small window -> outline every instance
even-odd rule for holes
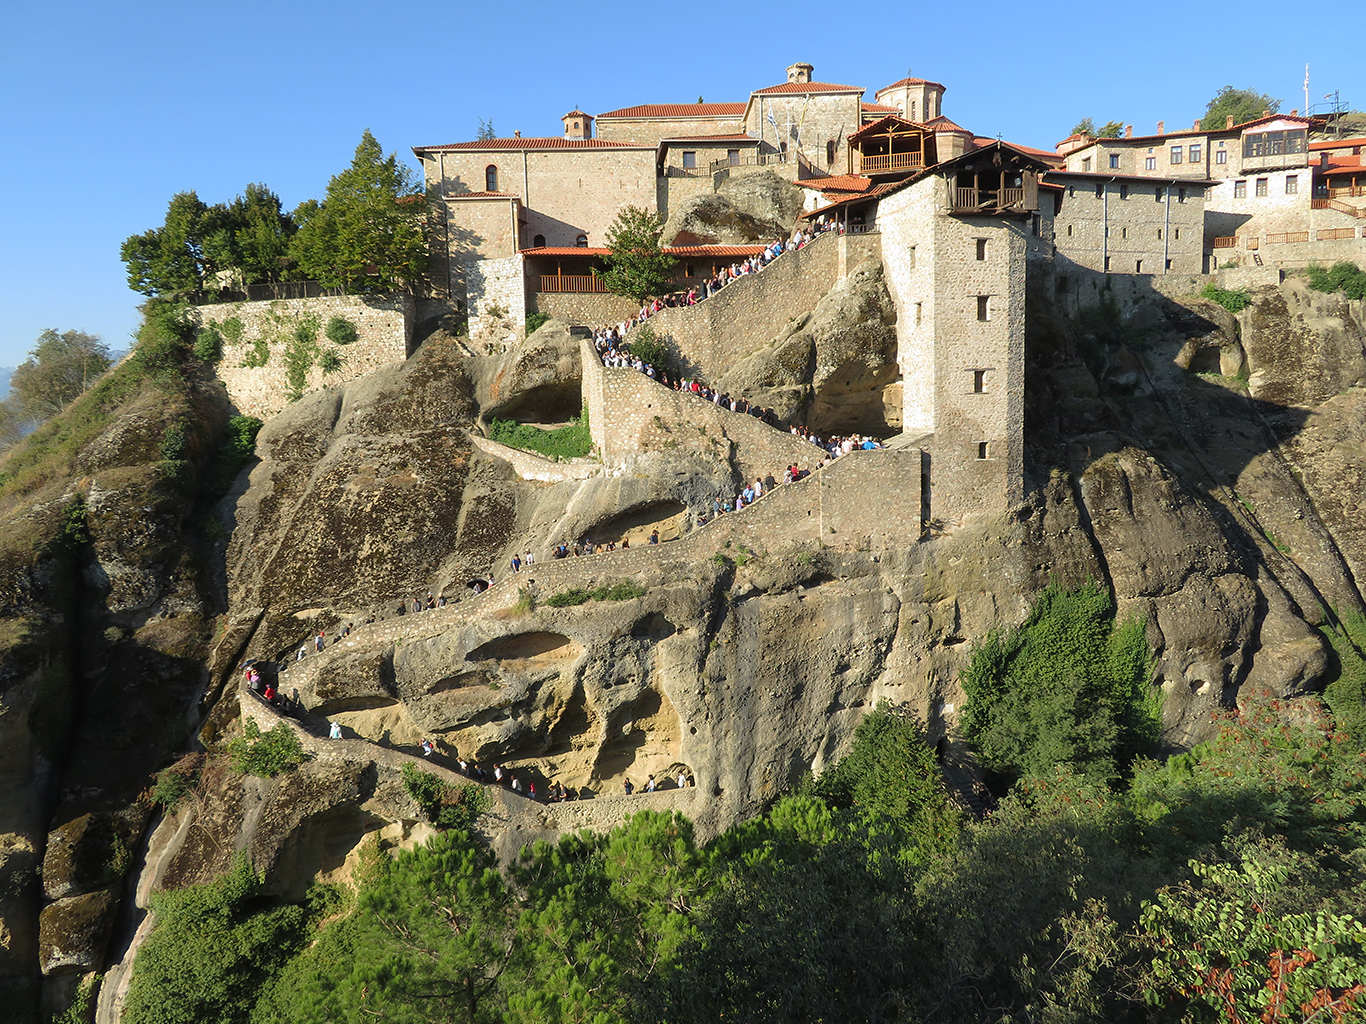
[[[1166,198],[1166,189],[1162,186],[1157,186],[1155,189],[1155,201],[1160,203]]]
[[[1129,186],[1126,184],[1120,184],[1119,197],[1122,200],[1127,200],[1129,192]]]
[[[685,264],[685,276],[690,278],[695,276],[694,272],[694,268],[692,264]]]
[[[1215,155],[1215,163],[1219,165],[1223,165],[1227,163],[1227,150],[1219,149]]]
[[[486,191],[493,192],[499,191],[498,169],[496,165],[487,165],[485,173],[485,177]]]
[[[1183,146],[1173,146],[1170,151],[1170,163],[1174,165],[1178,165],[1182,163],[1183,151]]]
[[[1153,155],[1145,158],[1145,170],[1150,171],[1154,171],[1156,168],[1156,159]]]
[[[740,151],[737,149],[732,149],[727,151],[728,162],[730,166],[740,166]],[[784,152],[786,151],[784,142]]]
[[[1156,235],[1159,240],[1161,240],[1163,236],[1163,229],[1159,228],[1156,231]]]
[[[913,245],[908,247],[907,256],[907,266],[908,270],[914,270],[916,266],[916,246]]]
[[[977,369],[973,371],[973,393],[980,394],[985,393],[985,375],[986,371],[983,369]]]
[[[1181,228],[1174,228],[1174,236],[1175,240],[1180,240],[1181,236]]]
[[[1068,198],[1075,198],[1075,186],[1068,185]]]
[[[1104,271],[1108,273],[1111,269],[1111,257],[1107,256],[1104,259]]]
[[[989,295],[977,295],[977,321],[988,321],[990,312],[989,305]]]
[[[827,164],[833,164],[835,160],[837,144],[835,140],[829,140],[826,144],[826,154]]]
[[[577,247],[588,247],[588,238],[586,234],[580,234],[576,237],[576,241],[575,243]]]
[[[1088,157],[1081,161],[1083,172],[1090,172],[1092,168],[1092,159]]]
[[[533,247],[540,248],[545,247],[546,243],[545,235],[541,234],[536,234],[533,239]]]
[[[1036,214],[1032,216],[1031,229],[1032,236],[1039,237],[1041,234],[1041,219],[1040,215]]]
[[[1287,175],[1285,181],[1285,195],[1296,195],[1298,192],[1298,184],[1297,175]]]
[[[1128,231],[1127,226],[1121,228],[1121,238],[1127,239],[1128,235]]]
[[[1069,224],[1066,229],[1066,233],[1069,238],[1073,235],[1073,225]]]
[[[1103,183],[1097,183],[1095,186],[1095,195],[1098,200],[1103,197],[1104,188]]]
[[[915,302],[915,319],[914,321],[917,326],[921,324],[922,318],[922,302]]]
[[[1256,197],[1266,197],[1269,193],[1269,184],[1267,178],[1257,178],[1255,184],[1255,193]]]
[[[1137,259],[1135,266],[1135,273],[1139,274],[1143,274],[1143,262],[1141,259]]]
[[[986,258],[987,244],[988,240],[984,238],[979,238],[975,240],[976,244],[976,259],[983,262]]]
[[[977,447],[977,460],[988,460],[988,441],[979,441]]]
[[[1120,153],[1109,154],[1109,167],[1112,169],[1118,169],[1120,166]]]
[[[1179,204],[1184,204],[1186,200],[1187,191],[1185,187],[1180,187],[1178,190],[1177,200]]]
[[[1201,158],[1201,153],[1202,147],[1198,144],[1193,144],[1189,146],[1189,163],[1198,163]]]
[[[1234,183],[1234,199],[1246,198],[1247,194],[1247,184],[1246,180],[1236,180]]]
[[[1172,271],[1172,260],[1168,258],[1165,262],[1165,271]]]
[[[684,151],[682,154],[682,166],[685,168],[696,168],[696,151]]]

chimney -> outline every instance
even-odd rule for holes
[[[795,63],[787,68],[787,79],[788,83],[796,83],[805,84],[812,82],[812,75],[814,71],[813,65],[806,63]]]
[[[1199,130],[1201,126],[1201,118],[1196,118],[1193,123],[1193,130]]]
[[[1298,109],[1297,108],[1293,109],[1290,111],[1292,117],[1297,117],[1298,115]]]
[[[1131,124],[1125,126],[1124,133],[1125,138],[1133,138],[1133,127]]]
[[[1226,115],[1225,130],[1229,129],[1234,128],[1235,120],[1233,115]]]
[[[520,132],[520,130],[514,130],[513,137],[515,138],[519,138],[521,137]]]
[[[1269,108],[1264,108],[1261,115],[1264,118],[1270,116],[1271,112]]]
[[[1161,136],[1165,134],[1165,121],[1159,121],[1157,124],[1157,135]]]

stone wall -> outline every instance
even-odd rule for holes
[[[629,142],[656,145],[661,139],[742,133],[744,131],[743,116],[738,114],[732,117],[666,118],[599,118],[596,123],[597,137],[602,140]]]
[[[575,459],[565,462],[554,461],[523,450],[507,446],[470,431],[470,439],[473,445],[484,453],[508,463],[522,479],[543,482],[559,482],[567,480],[582,480],[594,475],[601,470],[600,464],[591,459]]]
[[[486,343],[504,343],[518,340],[524,335],[526,320],[526,292],[523,257],[518,254],[499,259],[476,259],[463,263],[463,276],[468,315],[470,341]]]
[[[648,323],[658,337],[669,337],[686,367],[706,380],[716,380],[736,362],[770,342],[792,319],[811,311],[847,268],[878,252],[877,236],[842,236],[829,232],[798,251],[786,253],[757,274],[749,275],[727,286],[718,294],[691,307],[660,310]]]
[[[544,313],[573,325],[595,327],[622,321],[636,314],[638,307],[630,299],[606,293],[568,293],[531,291],[528,295],[527,311]]]
[[[1058,252],[1079,266],[1121,274],[1200,273],[1203,268],[1205,204],[1203,187],[1141,182],[1114,183],[1093,176],[1068,180],[1060,210],[1054,218],[1054,240]]]
[[[384,365],[403,361],[410,352],[416,309],[410,295],[348,296],[219,304],[194,307],[192,314],[200,325],[216,325],[224,336],[223,357],[214,370],[240,413],[266,420],[280,412],[296,396],[363,376]],[[337,346],[325,337],[326,326],[333,316],[340,316],[355,324],[359,339],[350,345]],[[310,352],[301,353],[294,334],[301,325],[314,326],[317,339]],[[341,360],[340,368],[328,374],[319,363],[322,355],[333,353]],[[290,379],[289,364],[292,353],[299,364],[308,364],[301,378]]]
[[[690,394],[676,392],[631,369],[603,367],[589,340],[580,342],[583,367],[583,393],[588,410],[591,436],[609,473],[622,467],[634,453],[683,449],[732,465],[744,481],[773,475],[779,479],[788,464],[809,468],[823,455],[818,448],[798,436],[770,427],[752,416],[733,412]]]

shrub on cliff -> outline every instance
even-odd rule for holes
[[[309,758],[293,729],[282,720],[266,733],[262,733],[254,719],[246,718],[243,724],[243,735],[231,741],[228,748],[232,768],[237,773],[269,778],[290,770]]]
[[[1310,287],[1315,290],[1327,293],[1341,292],[1351,299],[1359,299],[1366,298],[1366,272],[1362,271],[1355,263],[1348,261],[1339,261],[1328,270],[1317,264],[1310,264],[1307,270]]]

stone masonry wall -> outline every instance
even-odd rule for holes
[[[1070,180],[1054,223],[1054,239],[1058,253],[1077,265],[1094,270],[1122,274],[1201,273],[1203,260],[1205,206],[1202,188],[1188,187],[1184,202],[1180,198],[1180,187],[1168,188],[1165,184],[1130,182],[1123,186],[1093,178]],[[1097,184],[1102,188],[1102,196],[1096,196]],[[1171,261],[1167,270],[1164,261]]]
[[[820,236],[802,250],[786,253],[758,273],[747,276],[727,286],[720,293],[691,307],[662,310],[648,321],[656,336],[670,338],[686,368],[707,380],[718,379],[731,365],[770,342],[792,319],[814,309],[819,300],[842,275],[844,267],[850,268],[869,255],[877,255],[877,237],[842,236],[831,233]]]
[[[526,292],[524,276],[524,260],[519,254],[499,259],[479,259],[467,261],[463,267],[470,339],[476,342],[512,342],[525,334],[526,312]]]
[[[803,438],[768,426],[752,416],[724,410],[711,402],[667,388],[635,370],[603,367],[587,339],[580,342],[584,370],[583,391],[588,410],[591,435],[609,472],[621,468],[631,455],[645,451],[681,448],[709,455],[734,466],[745,481],[770,475],[780,477],[785,467],[794,463],[808,469],[822,456],[820,450]]]
[[[283,410],[295,392],[303,394],[360,377],[386,364],[404,361],[410,350],[416,309],[410,295],[382,296],[347,296],[219,304],[195,307],[192,314],[200,325],[215,325],[224,336],[223,355],[215,370],[235,407],[244,414],[266,420]],[[341,316],[357,326],[358,341],[339,347],[326,338],[324,331],[332,316]],[[316,339],[311,355],[302,354],[295,338],[296,328],[306,324],[315,327]],[[320,364],[321,355],[334,352],[341,360],[340,369],[326,374]],[[300,383],[298,372],[290,380],[291,353],[296,363],[308,365]]]
[[[595,327],[624,320],[634,315],[639,308],[629,299],[606,293],[578,293],[534,292],[529,293],[528,312],[541,312],[574,325]]]

